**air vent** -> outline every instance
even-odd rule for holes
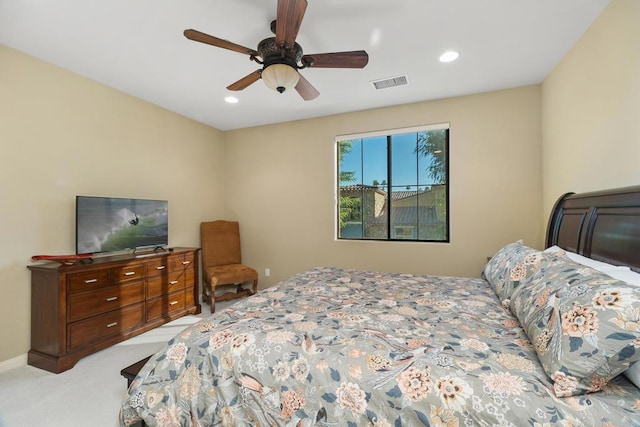
[[[373,81],[371,83],[376,90],[378,90],[397,86],[408,85],[408,79],[407,75],[402,75]]]

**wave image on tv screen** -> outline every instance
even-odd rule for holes
[[[77,196],[76,201],[76,250],[77,254],[119,251],[144,247],[163,246],[168,244],[168,202],[163,200],[132,199]]]

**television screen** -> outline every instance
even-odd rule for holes
[[[162,200],[155,200],[82,196],[76,196],[76,254],[120,251],[145,247],[161,247],[168,244],[168,201]]]

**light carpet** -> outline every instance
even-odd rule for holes
[[[109,427],[119,426],[118,416],[121,405],[126,396],[126,379],[119,374],[122,369],[156,352],[165,342],[191,324],[196,322],[209,315],[209,306],[203,305],[203,313],[197,316],[186,316],[106,349],[81,359],[72,369],[59,374],[55,374],[30,366],[23,366],[0,373],[0,427],[78,427],[82,426]],[[216,304],[216,312],[222,311],[224,306]]]

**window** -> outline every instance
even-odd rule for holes
[[[448,188],[449,178],[448,152],[449,148],[449,124],[337,137],[337,179],[338,183],[337,224],[337,235],[339,239],[449,242]]]

